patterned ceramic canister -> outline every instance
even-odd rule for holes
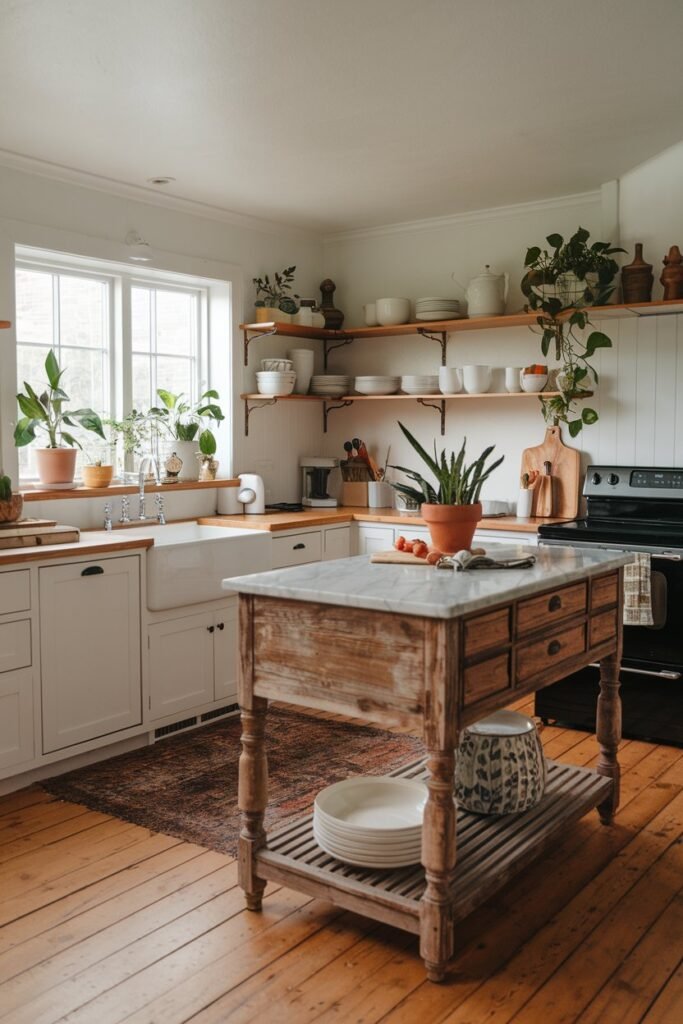
[[[461,733],[457,754],[455,783],[457,801],[465,809],[474,813],[500,815],[524,811],[538,803],[543,795],[546,779],[546,764],[539,735],[532,720],[525,716],[512,711],[500,711],[471,725]]]

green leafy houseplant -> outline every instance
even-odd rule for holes
[[[482,510],[479,499],[483,483],[503,461],[504,456],[486,466],[495,446],[488,446],[476,460],[468,465],[465,461],[466,438],[457,456],[453,451],[448,456],[445,450],[438,454],[435,442],[433,458],[403,424],[398,422],[402,433],[433,475],[435,483],[430,482],[419,472],[400,466],[391,466],[416,483],[417,487],[399,483],[392,483],[395,490],[421,504],[421,514],[427,523],[434,548],[445,553],[452,553],[469,548]]]
[[[600,378],[590,360],[599,349],[612,347],[611,339],[602,331],[592,330],[584,340],[584,330],[592,325],[585,306],[605,304],[615,289],[614,281],[619,268],[612,255],[625,251],[606,242],[598,242],[588,245],[589,231],[581,227],[566,243],[560,234],[546,236],[550,250],[535,246],[528,249],[525,258],[526,271],[520,286],[527,299],[527,308],[538,313],[535,330],[541,332],[541,351],[546,358],[553,345],[556,359],[562,363],[558,376],[558,388],[562,394],[549,399],[540,397],[545,420],[556,424],[566,421],[571,437],[577,436],[583,426],[595,423],[599,416],[594,409],[585,406],[579,416],[575,411],[575,402],[593,381],[597,384]]]
[[[216,451],[216,438],[209,427],[204,426],[205,419],[218,423],[225,419],[224,415],[217,401],[220,397],[217,391],[210,389],[203,393],[198,402],[193,404],[181,393],[176,395],[164,389],[157,389],[157,394],[161,401],[161,406],[151,408],[148,415],[151,422],[159,434],[181,442],[192,442],[197,440],[199,452],[204,456],[213,456]]]
[[[64,429],[64,425],[71,428],[78,426],[95,433],[104,440],[103,426],[100,418],[91,408],[85,408],[67,411],[63,404],[69,401],[69,397],[61,386],[61,380],[65,371],[59,367],[54,351],[50,350],[45,362],[45,369],[48,385],[39,395],[28,382],[24,382],[25,391],[17,394],[17,401],[23,416],[17,423],[14,432],[14,440],[17,447],[28,445],[36,439],[36,431],[42,431],[48,436],[48,448],[57,449],[65,445],[81,448],[81,444],[73,434]]]
[[[6,475],[0,474],[0,501],[10,501],[12,497],[12,486],[10,477]]]
[[[275,272],[272,283],[267,273],[263,278],[253,278],[253,283],[256,288],[257,297],[256,306],[268,306],[290,314],[296,312],[297,307],[295,300],[300,297],[295,293],[293,297],[287,294],[292,288],[296,266],[292,266],[283,269],[281,273]]]

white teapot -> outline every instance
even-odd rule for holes
[[[469,317],[499,316],[504,314],[509,288],[509,274],[492,274],[489,265],[485,265],[484,272],[470,280],[468,287],[464,289],[467,300]],[[454,281],[459,284],[456,278],[452,275]]]

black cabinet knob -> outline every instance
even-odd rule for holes
[[[217,623],[216,628],[221,631],[224,630],[225,626],[223,622],[219,622],[221,623]]]
[[[559,640],[554,640],[549,643],[547,650],[548,655],[552,656],[560,652],[562,646]]]
[[[213,633],[215,628],[212,624],[211,626],[207,626],[207,630],[209,633]]]
[[[561,609],[562,605],[562,598],[558,595],[554,595],[549,601],[548,606],[548,610],[551,612]]]

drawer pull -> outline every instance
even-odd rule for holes
[[[104,569],[100,566],[89,566],[81,571],[81,576],[92,576],[97,575],[104,574]]]
[[[562,649],[562,645],[560,641],[555,639],[550,642],[548,646],[547,651],[548,655],[556,655]]]
[[[223,622],[219,622],[218,624],[217,622],[216,628],[220,631],[224,630],[225,626]]]
[[[212,625],[206,627],[208,632],[211,633],[213,633],[215,627]]]
[[[298,543],[293,546],[293,550],[301,550],[305,549],[306,545],[304,543],[300,542],[301,543]]]
[[[559,610],[562,606],[562,600],[559,595],[555,595],[548,601],[548,611],[553,612]]]

